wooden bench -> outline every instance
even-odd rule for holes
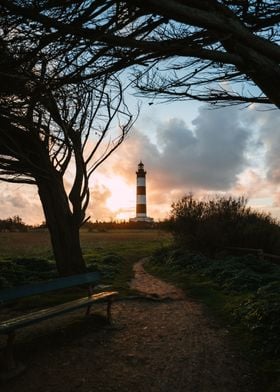
[[[0,305],[5,305],[14,302],[23,298],[35,295],[40,295],[55,291],[73,287],[87,285],[88,289],[88,296],[50,307],[34,311],[30,313],[14,318],[0,322],[0,334],[7,335],[6,356],[6,361],[7,369],[12,369],[16,368],[13,353],[13,344],[15,339],[16,331],[20,329],[51,318],[56,317],[81,308],[86,308],[86,315],[89,315],[92,304],[99,301],[107,302],[107,319],[111,324],[111,307],[112,301],[119,293],[115,291],[107,291],[93,294],[93,287],[100,282],[101,275],[98,271],[66,277],[58,278],[50,281],[4,289],[0,290]]]

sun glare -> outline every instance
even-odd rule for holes
[[[106,207],[114,214],[115,218],[120,220],[127,219],[133,215],[133,211],[135,204],[135,187],[129,185],[120,177],[117,177],[110,179],[106,182],[106,186],[111,191],[111,196],[107,199],[106,203]]]

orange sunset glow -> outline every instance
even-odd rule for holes
[[[131,131],[130,135],[108,160],[101,165],[91,178],[89,184],[91,196],[87,214],[92,221],[128,220],[136,215],[136,172],[139,161],[143,161],[147,175],[147,215],[157,220],[163,220],[169,216],[171,204],[185,194],[191,192],[198,197],[216,194],[220,192],[237,196],[243,195],[249,199],[249,204],[257,209],[269,212],[276,217],[280,217],[280,190],[277,178],[278,158],[277,147],[279,143],[274,131],[279,123],[279,114],[275,112],[254,112],[250,110],[237,112],[232,108],[227,108],[216,111],[211,111],[200,108],[192,123],[182,118],[166,117],[167,113],[160,112],[165,120],[160,120],[159,115],[156,121],[147,116],[139,120],[139,126]],[[36,187],[27,185],[15,185],[2,182],[0,186],[1,210],[1,218],[18,215],[28,224],[38,224],[45,220]],[[257,144],[259,160],[256,160],[256,152],[252,150],[251,137],[248,130],[253,124],[258,128],[258,135],[263,135],[263,142]],[[222,134],[220,127],[221,122],[224,126]],[[149,131],[153,137],[148,136]]]
[[[128,220],[131,216],[131,210],[133,210],[135,205],[135,188],[127,183],[122,177],[116,177],[111,179],[107,180],[106,186],[110,189],[111,194],[106,201],[105,206],[112,212],[112,216],[119,220]]]

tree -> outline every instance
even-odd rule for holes
[[[280,36],[279,24],[280,20],[280,2],[271,0],[254,0],[242,1],[226,0],[222,1],[188,0],[152,0],[145,2],[138,0],[126,0],[127,6],[131,13],[141,11],[148,25],[150,18],[165,17],[164,23],[154,30],[152,35],[144,39],[135,39],[134,46],[141,48],[146,54],[153,55],[156,62],[147,73],[139,72],[138,85],[141,90],[154,96],[161,96],[170,99],[196,99],[213,103],[264,103],[273,104],[280,107],[280,48],[278,44]]]
[[[15,21],[9,16],[5,25],[5,36],[1,43],[0,77],[2,84],[0,95],[0,179],[13,183],[33,184],[37,186],[51,238],[55,258],[60,275],[68,275],[84,271],[85,267],[80,245],[79,228],[86,219],[86,211],[89,201],[89,179],[94,171],[123,141],[132,124],[132,117],[123,100],[123,89],[118,77],[101,75],[96,79],[83,80],[81,64],[66,64],[68,55],[75,56],[65,43],[58,41],[45,46],[40,43],[47,38],[47,33],[34,29],[25,20],[15,26]],[[74,72],[75,65],[79,68],[81,80],[74,82],[74,77],[66,79],[70,72]],[[70,166],[75,173],[72,179],[69,173]],[[26,39],[30,42],[28,46],[23,45]]]
[[[26,232],[28,229],[28,227],[19,216],[13,216],[15,217],[4,219],[0,219],[0,231],[17,231]]]
[[[260,103],[273,104],[280,107],[280,49],[278,44],[279,38],[280,4],[277,0],[153,0],[146,1],[136,0],[79,1],[67,2],[46,0],[42,2],[1,0],[3,10],[17,18],[24,17],[45,28],[51,29],[46,40],[59,39],[63,36],[71,37],[72,45],[84,42],[90,47],[98,41],[98,47],[102,48],[104,57],[110,58],[107,71],[119,69],[135,64],[149,66],[148,70],[138,70],[137,76],[138,86],[142,91],[153,96],[162,96],[168,99],[196,99],[213,103]],[[90,54],[88,64],[83,64],[90,69],[92,56]],[[102,66],[99,72],[105,72]]]

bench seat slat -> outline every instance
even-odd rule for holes
[[[0,290],[0,304],[7,302],[16,300],[25,297],[40,294],[42,294],[53,291],[72,287],[85,284],[96,284],[100,282],[101,278],[100,272],[96,271],[90,273],[75,275],[56,279],[49,281],[27,285],[9,288]]]
[[[109,291],[91,295],[90,297],[86,297],[72,301],[49,308],[44,309],[14,318],[0,323],[0,334],[6,334],[19,328],[27,326],[42,320],[45,320],[80,308],[85,307],[95,302],[105,300],[117,296],[118,292],[113,291]]]

